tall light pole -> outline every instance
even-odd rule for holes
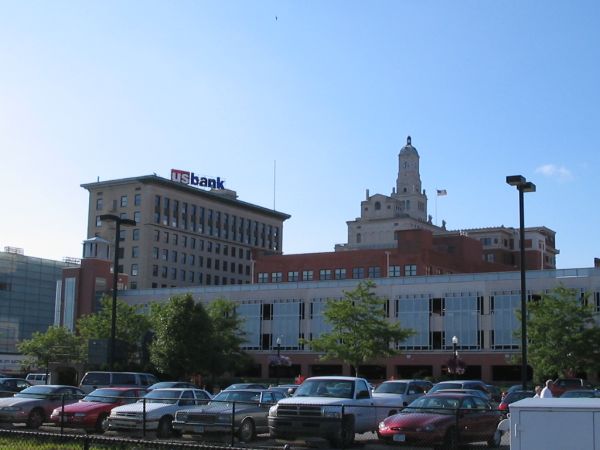
[[[457,336],[453,336],[452,338],[453,350],[454,371],[454,379],[458,378],[457,377],[458,367],[458,355],[457,346],[459,341]]]
[[[279,335],[276,340],[277,352],[277,364],[276,368],[277,372],[277,385],[281,384],[280,383],[280,369],[281,363],[280,358],[281,342],[281,338]]]
[[[527,390],[527,323],[526,286],[526,270],[524,236],[524,192],[536,192],[536,185],[528,181],[521,175],[506,176],[506,183],[517,188],[519,192],[519,206],[520,228],[519,234],[520,242],[520,262],[521,294],[521,350],[522,354],[521,375],[522,386],[523,390]]]
[[[115,222],[116,226],[115,234],[114,257],[113,276],[112,299],[111,330],[109,361],[109,369],[112,371],[114,367],[116,342],[116,326],[118,279],[119,255],[120,231],[121,225],[128,226],[134,226],[137,224],[135,220],[125,219],[113,214],[100,215],[100,221],[110,221]]]
[[[389,251],[385,251],[386,259],[386,268],[387,274],[386,272],[386,277],[390,277],[390,256],[391,252]]]

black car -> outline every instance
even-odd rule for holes
[[[26,388],[30,387],[31,385],[26,379],[20,378],[14,378],[7,377],[3,378],[0,378],[0,397],[12,397],[16,393],[21,391]]]

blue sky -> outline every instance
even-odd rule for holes
[[[284,253],[326,252],[347,241],[347,221],[358,217],[365,192],[390,194],[398,173],[397,155],[409,134],[421,157],[421,180],[429,195],[429,213],[452,230],[518,224],[518,193],[504,182],[507,175],[522,174],[537,185],[537,192],[525,196],[525,226],[543,225],[557,231],[558,268],[589,267],[600,254],[596,232],[600,219],[597,174],[600,160],[600,1],[562,1],[280,1],[0,1],[0,151],[2,156],[0,246],[22,247],[28,255],[57,259],[79,255],[86,232],[88,194],[79,184],[154,173],[168,178],[171,167],[223,178],[241,199],[293,215],[284,225]],[[435,189],[447,189],[448,196],[435,198]]]

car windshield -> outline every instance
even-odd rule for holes
[[[148,403],[158,403],[175,404],[179,399],[181,395],[181,391],[177,390],[165,390],[155,389],[144,396],[144,399],[139,401],[145,401]]]
[[[374,393],[393,394],[404,394],[406,391],[407,383],[401,382],[384,382],[377,387],[374,391]]]
[[[96,390],[84,397],[81,401],[90,402],[112,403],[116,403],[120,401],[124,398],[130,397],[133,395],[131,391],[125,391],[113,389],[96,389]]]
[[[430,389],[429,393],[431,393],[443,390],[454,389],[463,389],[463,385],[462,383],[454,382],[442,382],[444,383],[439,383],[435,385]]]
[[[304,396],[317,397],[353,398],[354,392],[354,382],[349,380],[323,379],[319,380],[307,380],[298,388],[295,394],[295,397],[302,397]]]
[[[48,398],[50,395],[55,394],[56,388],[51,387],[43,385],[36,386],[32,386],[23,390],[19,393],[15,394],[15,397],[35,398],[42,399]]]
[[[236,402],[260,402],[260,392],[252,391],[236,391],[232,390],[230,391],[223,391],[216,396],[214,398],[211,403]]]
[[[408,406],[401,411],[401,414],[420,413],[450,415],[454,415],[459,406],[460,401],[459,399],[443,397],[434,397],[424,396],[414,401]]]

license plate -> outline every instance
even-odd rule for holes
[[[204,426],[197,425],[193,427],[193,431],[197,433],[203,433],[204,431]]]
[[[406,438],[404,434],[394,434],[393,437],[393,441],[400,442],[405,442]]]

